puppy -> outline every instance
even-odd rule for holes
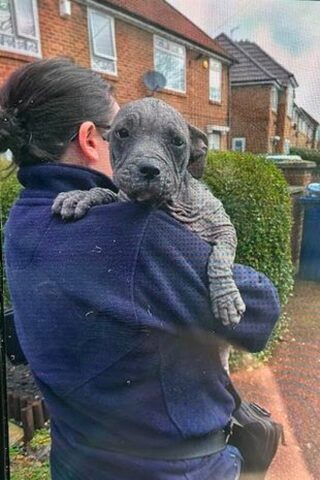
[[[118,112],[109,134],[113,179],[119,190],[118,194],[98,187],[88,191],[78,191],[61,193],[54,202],[53,212],[67,219],[81,218],[91,206],[114,201],[126,201],[149,202],[165,210],[176,219],[181,222],[213,247],[208,264],[208,270],[210,297],[214,316],[226,325],[238,324],[245,310],[245,306],[233,279],[232,271],[237,242],[235,230],[221,203],[200,180],[203,174],[208,147],[208,142],[205,134],[185,121],[178,111],[159,99],[149,97],[129,103]],[[224,366],[228,371],[228,349],[224,347],[220,357]]]

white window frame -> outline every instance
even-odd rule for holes
[[[19,31],[19,17],[18,13],[17,0],[13,0],[13,9],[15,13],[15,26],[19,37],[25,38],[33,40],[37,40],[37,30],[35,12],[35,4],[34,0],[31,1],[32,7],[32,11],[34,19],[35,24],[35,28],[36,32],[35,36],[23,34],[22,35]]]
[[[246,137],[233,137],[232,140],[232,150],[235,151],[239,151],[235,149],[235,143],[239,141],[242,143],[242,148],[241,153],[245,152],[246,150]]]
[[[114,18],[110,15],[99,9],[88,7],[87,10],[88,32],[90,51],[91,67],[93,70],[113,76],[118,76],[117,55],[116,43],[115,32],[115,25]],[[91,13],[98,14],[109,19],[110,21],[112,37],[114,56],[107,55],[103,53],[96,53],[95,48],[93,36],[92,19]],[[111,70],[102,68],[98,68],[94,63],[94,56],[98,59],[103,59],[108,60],[114,62],[115,70]]]
[[[18,10],[16,0],[9,0],[9,6],[11,14],[12,21],[14,33],[12,34],[0,31],[0,35],[6,35],[16,39],[37,41],[38,47],[38,53],[22,49],[6,46],[0,46],[0,51],[6,51],[19,54],[20,55],[28,56],[38,58],[42,58],[41,45],[40,35],[39,20],[37,0],[32,0],[32,10],[34,19],[35,29],[35,36],[27,35],[19,33]]]
[[[284,154],[289,155],[290,153],[291,142],[290,139],[285,139],[284,142]]]
[[[158,35],[154,35],[153,38],[153,57],[154,67],[156,70],[156,50],[160,50],[170,55],[175,56],[180,59],[183,58],[184,64],[184,89],[176,89],[167,85],[162,89],[165,90],[181,93],[186,93],[187,88],[186,67],[187,69],[186,60],[186,47],[178,42],[176,42],[168,39],[168,38]],[[177,45],[181,48],[183,49],[183,56],[167,50],[167,49],[160,47],[156,45],[156,40],[159,39],[163,39],[168,42],[172,44]]]
[[[222,73],[223,69],[222,62],[218,60],[211,58],[210,57],[209,64],[209,100],[213,102],[221,104],[222,102]],[[214,98],[211,97],[211,68],[213,63],[215,63],[219,65],[220,71],[220,99],[218,100]]]
[[[290,85],[286,88],[288,89],[287,96],[287,104],[286,113],[289,118],[292,118],[294,105],[295,92],[294,88]]]
[[[271,92],[271,105],[273,113],[278,111],[279,99],[279,90],[276,88],[278,87],[273,86]],[[275,98],[276,100],[276,107],[275,104]]]
[[[210,150],[216,151],[220,151],[221,149],[221,132],[212,130],[210,133],[207,134],[208,140],[208,145]],[[215,135],[219,137],[219,147],[218,149],[214,149],[210,148],[210,137],[211,135]]]

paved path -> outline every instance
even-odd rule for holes
[[[285,337],[284,341],[279,344],[269,365],[254,369],[243,370],[233,375],[233,380],[245,398],[260,403],[272,412],[274,417],[284,424],[287,446],[281,446],[265,480],[320,480],[320,283],[297,281],[293,295],[286,310],[291,318],[290,331]]]

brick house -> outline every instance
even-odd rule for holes
[[[226,34],[221,34],[214,40],[239,62],[231,67],[231,139],[231,146],[233,150],[250,151],[256,153],[285,153],[289,152],[292,132],[293,114],[293,107],[296,89],[298,84],[293,74],[287,70],[271,57],[255,43],[247,41],[234,42]]]
[[[319,122],[316,120],[302,108],[295,104],[294,103],[293,111],[291,135],[290,142],[291,140],[291,147],[314,149],[318,148],[319,128]]]
[[[10,72],[18,66],[38,58],[47,58],[55,56],[67,56],[83,66],[89,67],[98,72],[114,85],[119,104],[151,94],[143,83],[143,76],[147,71],[154,70],[160,71],[166,78],[166,86],[155,95],[173,105],[191,122],[208,133],[211,148],[224,149],[228,147],[228,136],[230,119],[229,96],[229,70],[233,60],[229,54],[201,30],[164,0],[63,0],[5,0],[0,3],[0,83],[4,80]]]

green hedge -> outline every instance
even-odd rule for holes
[[[248,265],[267,275],[273,282],[278,290],[282,305],[286,303],[293,284],[293,269],[291,259],[291,245],[290,241],[292,220],[291,213],[291,202],[286,181],[278,168],[271,162],[262,157],[247,153],[227,152],[210,152],[204,179],[211,190],[223,203],[236,229],[238,237],[238,244],[236,262]]]
[[[11,207],[18,195],[20,191],[21,187],[16,177],[15,173],[8,175],[9,171],[8,168],[10,167],[11,163],[4,159],[5,158],[0,157],[0,200],[1,218],[1,222],[2,226],[4,226],[7,220],[9,213]],[[5,305],[9,305],[9,295],[6,286],[6,282],[4,282],[4,301]],[[3,228],[1,230],[2,235],[0,240],[3,241]]]
[[[0,189],[0,200],[2,221],[4,225],[6,221],[11,207],[18,195],[20,191],[21,187],[18,182],[15,173],[8,175],[9,170],[7,169],[10,167],[11,163],[4,159],[0,157],[0,180],[1,184]]]
[[[300,148],[290,148],[290,154],[295,155],[300,155],[303,160],[311,161],[316,162],[319,167],[320,165],[320,150],[312,150]]]

